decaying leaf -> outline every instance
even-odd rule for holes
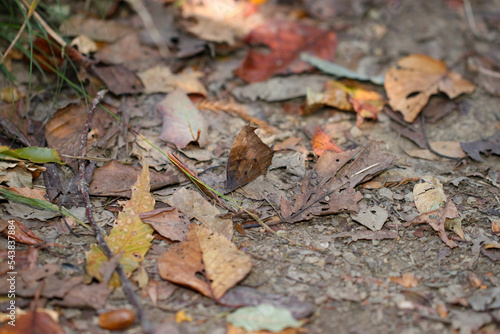
[[[408,273],[403,273],[401,277],[397,277],[391,276],[389,281],[399,284],[404,287],[409,288],[413,288],[417,287],[418,283],[418,279],[413,275],[414,274],[410,272]]]
[[[491,154],[500,155],[500,131],[497,131],[495,134],[485,139],[470,142],[462,143],[461,144],[462,149],[466,152],[468,156],[474,160],[482,162],[483,158],[481,157],[481,153],[487,155]]]
[[[237,327],[241,327],[248,331],[252,331],[269,330],[273,332],[279,332],[287,328],[297,328],[302,326],[302,322],[295,320],[291,314],[290,311],[267,304],[263,304],[253,307],[243,307],[234,312],[227,317],[227,321]]]
[[[231,219],[226,219],[220,218],[221,212],[214,205],[209,202],[198,192],[184,188],[181,188],[173,194],[173,196],[168,200],[170,205],[178,209],[183,213],[190,218],[195,218],[212,231],[224,236],[229,240],[231,240],[233,235],[233,225]]]
[[[177,89],[169,94],[160,102],[156,106],[158,110],[161,114],[163,119],[162,131],[160,135],[160,139],[174,144],[178,149],[182,149],[192,142],[198,143],[200,147],[204,147],[207,143],[208,133],[208,126],[205,119],[188,97],[182,90]]]
[[[240,132],[235,139],[229,154],[227,169],[227,191],[232,191],[256,179],[258,176],[266,174],[268,168],[271,164],[275,152],[259,138],[254,132],[257,128],[246,125]]]
[[[187,240],[178,245],[174,245],[164,252],[158,260],[158,268],[160,276],[164,279],[172,282],[188,286],[199,291],[206,296],[218,300],[224,295],[226,291],[244,278],[250,272],[252,264],[250,257],[239,250],[227,238],[204,227],[192,224]]]
[[[112,160],[103,166],[96,169],[93,175],[92,181],[89,186],[90,195],[97,196],[117,196],[131,198],[131,188],[137,180],[141,172],[141,168],[135,166],[125,165],[115,160]],[[176,184],[180,182],[180,177],[170,170],[160,173],[150,169],[151,190],[156,190],[168,185]]]
[[[167,93],[179,88],[188,93],[196,93],[205,96],[207,95],[205,88],[199,79],[204,75],[198,71],[188,70],[175,74],[172,73],[169,67],[165,66],[156,66],[137,74],[141,79],[145,87],[144,93],[148,94],[155,93]]]
[[[383,108],[386,102],[382,96],[376,92],[367,90],[353,86],[349,86],[337,81],[328,81],[325,85],[325,90],[321,93],[314,92],[313,90],[307,89],[307,100],[305,112],[308,114],[325,105],[343,110],[356,112],[357,116],[357,125],[359,125],[366,119],[372,119],[376,120],[379,114]]]
[[[38,309],[27,312],[17,309],[15,318],[14,319],[14,325],[7,323],[0,327],[0,334],[27,334],[44,333],[63,334],[67,333],[63,329],[57,322],[58,315],[55,311],[47,309]]]
[[[444,192],[443,187],[439,180],[432,176],[428,175],[421,177],[420,182],[415,185],[413,192],[415,203],[417,208],[422,215],[415,219],[420,222],[428,222],[435,230],[439,232],[441,238],[446,244],[452,248],[457,245],[446,236],[445,229],[452,230],[463,239],[464,233],[462,229],[460,216],[454,203],[448,199]]]
[[[16,242],[21,243],[28,245],[36,245],[42,243],[43,239],[39,237],[26,227],[20,222],[15,219],[13,224],[14,228],[12,229],[6,229],[2,231],[2,234],[7,237],[8,236],[9,241],[13,238]]]
[[[186,1],[182,2],[182,16],[185,20],[181,22],[189,32],[205,40],[232,45],[249,32],[258,24],[262,21],[262,16],[258,13],[250,13],[252,9],[252,5],[246,2],[240,2],[233,0],[212,0],[199,2]]]
[[[320,157],[325,151],[329,151],[339,153],[344,151],[337,146],[334,142],[319,125],[316,128],[315,134],[311,140],[311,144],[314,152]]]
[[[383,208],[377,205],[372,206],[368,206],[365,201],[360,201],[360,208],[359,212],[355,214],[351,214],[352,219],[373,231],[381,230],[385,222],[389,216],[388,212]]]
[[[254,288],[243,286],[236,286],[228,291],[219,301],[223,305],[237,308],[244,306],[257,306],[263,304],[267,304],[275,306],[275,307],[289,310],[295,319],[301,319],[310,316],[314,310],[314,304],[310,302],[300,301],[297,297],[293,296],[276,294],[260,291]]]
[[[144,258],[151,245],[153,229],[149,225],[142,222],[139,216],[140,213],[153,210],[155,202],[150,193],[150,184],[149,169],[145,158],[143,161],[143,170],[136,183],[132,188],[132,196],[130,200],[126,202],[122,212],[118,216],[109,234],[104,238],[115,255],[120,255],[120,263],[127,274],[130,275],[135,271]],[[86,254],[87,265],[86,268],[88,274],[102,282],[103,277],[99,270],[102,264],[108,260],[97,244],[93,244],[90,249]],[[116,273],[108,283],[115,288],[121,284]]]
[[[297,195],[293,207],[288,200],[282,198],[281,207],[283,221],[293,223],[314,218],[314,217],[342,212],[356,212],[358,208],[357,202],[361,200],[363,196],[358,192],[354,190],[355,186],[370,179],[375,175],[389,166],[395,161],[395,156],[383,153],[375,142],[371,142],[365,147],[340,153],[326,152],[319,158],[314,169],[302,182],[301,193]]]
[[[300,52],[306,52],[311,53],[320,58],[330,60],[332,59],[335,53],[337,42],[335,33],[291,21],[275,20],[264,24],[256,28],[245,38],[245,42],[254,45],[267,45],[271,49],[270,53],[265,54],[250,49],[244,61],[234,73],[248,82],[258,82],[263,81],[277,74],[282,74],[301,73],[305,71],[310,71],[313,67],[300,59]]]
[[[448,200],[445,205],[436,210],[421,214],[410,223],[428,223],[434,230],[438,232],[440,237],[446,245],[452,248],[457,246],[454,241],[449,239],[445,231],[445,224],[447,219],[454,219],[459,217],[458,210],[452,200]]]
[[[190,222],[188,218],[176,208],[168,207],[170,208],[163,208],[157,209],[147,212],[141,213],[140,217],[143,222],[149,224],[161,235],[173,241],[184,241],[188,235]]]
[[[457,73],[448,71],[445,63],[422,54],[415,54],[403,58],[398,61],[398,66],[391,68],[386,74],[386,78],[384,86],[388,95],[390,104],[393,109],[402,113],[406,122],[413,122],[422,109],[427,103],[430,96],[439,92],[445,92],[450,98],[454,98],[464,93],[470,93],[474,91],[475,87],[472,83],[464,79]]]

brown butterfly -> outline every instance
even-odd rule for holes
[[[232,191],[256,179],[258,176],[266,174],[267,170],[271,163],[274,153],[273,149],[264,143],[254,132],[258,128],[247,125],[240,132],[235,139],[229,154],[227,169],[227,178],[226,191]]]

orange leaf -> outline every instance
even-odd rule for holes
[[[312,147],[314,152],[320,157],[325,151],[330,151],[339,153],[344,151],[338,147],[322,128],[318,125],[316,129],[315,133],[311,141]]]
[[[445,63],[422,54],[415,54],[403,58],[398,61],[398,66],[393,67],[387,71],[384,86],[388,95],[390,104],[393,109],[402,113],[406,122],[413,122],[422,109],[427,103],[431,95],[436,94],[441,91],[447,94],[450,98],[454,98],[464,93],[470,93],[474,91],[475,85],[464,79],[457,73],[448,71]]]
[[[218,300],[224,295],[227,290],[239,282],[250,272],[252,265],[250,257],[236,248],[227,238],[204,227],[192,224],[187,240],[171,247],[161,255],[158,261],[158,270],[161,277],[166,280],[191,287],[208,297]]]

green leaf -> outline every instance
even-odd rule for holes
[[[28,160],[35,163],[47,163],[51,162],[62,163],[60,159],[59,154],[54,149],[38,147],[30,147],[22,148],[14,150],[10,150],[7,146],[0,146],[0,159],[6,159],[13,158],[16,160]]]
[[[28,205],[41,209],[49,210],[51,211],[60,212],[64,215],[73,219],[78,223],[86,228],[91,231],[92,229],[86,224],[82,222],[75,216],[65,208],[61,206],[61,211],[57,205],[56,205],[44,200],[27,197],[11,191],[4,188],[0,186],[0,195],[6,198],[7,200]]]
[[[290,311],[286,309],[278,308],[268,304],[262,304],[256,307],[244,307],[227,316],[227,321],[238,327],[243,328],[248,331],[254,331],[267,330],[275,332],[279,332],[287,328],[299,328],[303,323],[294,319]]]
[[[325,60],[306,53],[301,53],[300,58],[304,61],[316,67],[323,72],[332,75],[339,77],[344,77],[357,80],[364,81],[370,81],[377,85],[383,85],[385,80],[385,76],[370,76],[361,74],[339,65]]]

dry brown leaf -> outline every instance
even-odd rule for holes
[[[393,282],[401,285],[407,288],[411,288],[409,287],[415,288],[418,284],[418,279],[411,273],[405,273],[400,277],[395,277],[391,276],[390,278],[391,282]]]
[[[245,35],[258,24],[263,21],[262,16],[258,13],[249,14],[253,7],[247,2],[240,2],[233,0],[211,0],[202,2],[182,1],[182,16],[184,19],[183,24],[187,31],[205,40],[232,45]]]
[[[125,165],[115,160],[112,160],[103,166],[96,169],[93,175],[92,181],[89,186],[90,195],[99,196],[117,196],[131,198],[131,187],[133,186],[141,172],[141,167],[135,166]],[[150,168],[150,174],[151,190],[156,190],[168,185],[176,184],[180,182],[180,178],[177,174],[170,170],[160,173],[155,171]]]
[[[160,135],[160,139],[174,144],[179,149],[185,148],[189,143],[193,142],[197,143],[200,147],[204,147],[207,143],[208,135],[208,125],[203,115],[198,110],[188,97],[182,90],[177,89],[170,93],[161,101],[156,105],[157,109],[161,113],[163,121],[162,131]]]
[[[204,227],[192,224],[187,240],[180,244],[172,246],[158,258],[158,268],[160,276],[164,279],[172,282],[188,286],[199,291],[206,296],[218,300],[224,295],[227,290],[239,282],[250,272],[252,265],[250,257],[237,249],[227,238]]]
[[[203,77],[203,73],[188,69],[180,73],[174,74],[171,71],[169,67],[157,65],[142,72],[138,73],[138,75],[141,79],[145,87],[144,94],[159,93],[167,93],[179,88],[188,93],[194,93],[206,96],[207,94],[206,89],[200,81],[199,78]]]
[[[445,92],[450,98],[454,98],[464,93],[470,93],[474,91],[475,85],[464,79],[457,73],[448,71],[445,63],[422,54],[415,54],[403,58],[398,61],[398,66],[392,67],[386,74],[384,86],[388,95],[390,104],[393,109],[402,113],[406,122],[413,122],[422,109],[427,103],[430,96],[439,92]]]
[[[149,224],[162,236],[174,241],[184,241],[188,235],[190,222],[188,218],[176,208],[172,208],[162,208],[153,210],[148,212],[140,213],[140,217],[143,222]]]
[[[381,171],[385,169],[394,162],[395,156],[383,153],[375,142],[371,142],[365,147],[340,153],[326,152],[319,158],[313,171],[303,180],[300,194],[296,196],[295,202],[292,208],[290,201],[282,198],[281,207],[283,221],[293,223],[314,218],[314,217],[342,212],[358,212],[357,202],[364,197],[354,189],[355,186],[370,179]]]
[[[453,248],[457,246],[455,242],[449,239],[445,231],[445,227],[446,219],[452,219],[459,218],[458,210],[452,200],[448,200],[445,205],[436,210],[421,214],[410,223],[428,223],[434,230],[438,232],[440,237],[445,244],[451,248]]]
[[[195,218],[208,228],[217,233],[224,236],[229,240],[231,240],[233,235],[233,227],[231,219],[224,219],[220,218],[221,212],[214,205],[210,203],[198,192],[184,188],[181,188],[173,194],[173,196],[168,200],[170,205],[179,209],[179,210],[190,218]]]

